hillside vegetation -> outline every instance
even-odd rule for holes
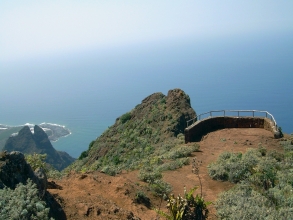
[[[281,143],[285,151],[267,151],[260,143],[258,149],[248,149],[246,153],[241,153],[223,152],[219,157],[217,161],[209,165],[209,175],[214,179],[225,181],[229,181],[237,184],[234,188],[221,194],[216,204],[218,215],[220,219],[293,219],[293,135],[288,139],[284,139]]]
[[[117,118],[115,124],[110,127],[98,138],[94,141],[90,143],[88,150],[83,152],[78,160],[66,170],[88,171],[99,170],[109,174],[114,175],[124,170],[130,170],[148,167],[148,169],[155,169],[158,171],[169,169],[175,169],[183,165],[188,163],[188,156],[194,151],[198,150],[198,146],[188,146],[184,145],[184,130],[186,126],[186,121],[195,117],[195,111],[191,108],[189,96],[179,89],[169,90],[167,97],[161,93],[154,93],[146,98],[138,105],[130,111]]]

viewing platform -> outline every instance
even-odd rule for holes
[[[203,136],[210,132],[215,131],[220,129],[231,128],[262,128],[268,130],[272,132],[275,138],[280,138],[280,133],[276,121],[273,116],[273,115],[266,111],[252,110],[214,110],[216,111],[211,111],[198,115],[194,118],[188,121],[187,122],[187,126],[185,129],[185,143],[197,141],[200,141]]]

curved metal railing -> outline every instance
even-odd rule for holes
[[[277,130],[277,124],[272,114],[271,115],[268,111],[250,110],[213,110],[215,111],[211,111],[198,115],[194,118],[187,121],[187,127],[188,127],[196,122],[207,118],[218,117],[232,116],[237,117],[259,117],[261,116],[256,116],[256,113],[264,114],[264,117],[270,119],[274,124]],[[245,112],[246,113],[252,113],[252,115],[242,115],[240,114]],[[229,113],[235,113],[233,114],[237,113],[237,115],[229,115]],[[218,113],[217,115],[214,113]],[[204,116],[209,115],[206,117]]]

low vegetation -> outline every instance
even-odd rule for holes
[[[49,219],[48,214],[49,216],[49,208],[46,208],[46,204],[39,198],[38,194],[39,194],[36,186],[29,178],[26,185],[20,184],[13,190],[8,188],[0,189],[0,219],[4,219],[17,220],[21,219],[24,220],[44,220]]]
[[[200,183],[199,187],[197,186],[193,188],[188,192],[184,188],[184,198],[179,194],[176,198],[173,193],[169,195],[167,199],[167,205],[168,213],[161,211],[163,210],[157,209],[156,211],[159,215],[169,220],[203,220],[208,218],[209,211],[208,206],[212,202],[205,201],[203,196],[201,179],[199,173],[200,166],[202,161],[198,161],[196,157],[192,159],[192,171],[198,178]],[[192,195],[200,187],[200,194]]]
[[[34,171],[35,170],[38,168],[40,168],[44,170],[46,174],[47,178],[59,179],[62,178],[63,174],[63,173],[57,170],[51,165],[45,162],[47,154],[39,154],[33,153],[35,154],[31,154],[25,155],[25,159]]]
[[[184,197],[182,197],[179,194],[176,198],[172,193],[169,197],[167,201],[167,207],[169,211],[169,214],[163,212],[158,210],[157,211],[159,214],[167,219],[172,220],[203,220],[208,218],[208,214],[209,212],[207,206],[212,203],[206,202],[202,196],[198,194],[194,197],[193,192],[199,187],[194,187],[188,192],[184,191]]]
[[[182,91],[178,91],[178,101],[182,100],[183,104],[177,105],[173,102],[166,102],[167,97],[160,93],[154,94],[146,98],[147,101],[143,102],[132,110],[124,114],[117,119],[114,125],[110,126],[99,138],[90,144],[87,151],[82,152],[78,160],[64,171],[67,172],[71,170],[87,172],[98,170],[111,175],[115,175],[119,173],[123,170],[145,169],[142,167],[149,162],[155,171],[161,172],[165,170],[172,170],[177,169],[189,163],[188,157],[195,151],[199,149],[199,145],[192,145],[186,146],[183,133],[188,117],[186,112],[190,113],[192,117],[195,113],[190,106],[190,98]]]
[[[216,162],[209,165],[209,174],[212,178],[223,181],[229,181],[237,184],[234,188],[221,194],[216,204],[217,211],[219,219],[293,219],[293,146],[291,140],[285,140],[280,143],[283,147],[284,151],[280,152],[274,151],[268,151],[260,144],[258,149],[248,149],[246,153],[239,153],[225,152],[221,154]]]
[[[151,204],[150,200],[143,191],[138,191],[136,194],[134,202],[139,204],[143,204],[147,207],[150,208]]]

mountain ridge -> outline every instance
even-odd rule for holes
[[[47,154],[46,162],[51,165],[58,170],[62,170],[75,160],[70,155],[65,152],[60,152],[55,150],[43,129],[36,124],[34,127],[34,132],[33,134],[28,126],[24,126],[18,133],[18,135],[9,137],[4,146],[3,151],[19,151],[25,154],[30,154],[34,153],[41,154]]]
[[[114,175],[122,170],[130,170],[139,168],[140,164],[149,158],[154,156],[161,157],[164,153],[166,162],[170,159],[168,155],[170,150],[176,151],[184,142],[182,138],[187,120],[194,118],[196,114],[190,104],[190,98],[183,90],[179,89],[168,90],[167,96],[160,92],[154,93],[145,98],[133,109],[117,118],[114,124],[107,129],[100,137],[90,143],[88,150],[84,151],[79,158],[69,169],[78,171],[83,170],[100,170],[103,172]],[[174,159],[185,157],[189,150],[185,145],[183,154],[173,158]]]

